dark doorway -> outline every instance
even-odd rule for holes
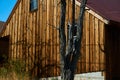
[[[8,61],[9,53],[9,36],[4,36],[6,37],[1,37],[0,40],[0,66],[1,66]]]
[[[106,80],[120,80],[120,23],[111,23],[111,24],[106,26],[105,29],[105,44],[106,58]]]

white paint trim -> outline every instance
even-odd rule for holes
[[[87,7],[85,8],[90,10],[86,10],[91,14],[94,15],[94,16],[102,21],[106,24],[109,24],[109,20],[106,19],[99,15],[95,12]],[[75,0],[75,4],[79,6],[82,4],[76,0]]]

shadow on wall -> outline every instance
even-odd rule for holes
[[[28,71],[32,77],[40,78],[44,77],[48,77],[53,76],[60,74],[60,67],[58,62],[53,58],[51,58],[51,56],[50,52],[51,46],[58,46],[58,44],[51,44],[52,41],[49,39],[47,42],[43,41],[42,40],[39,34],[36,34],[35,37],[35,42],[29,41],[27,35],[28,35],[27,33],[23,33],[23,36],[21,37],[24,37],[23,40],[21,40],[11,44],[12,47],[13,45],[13,49],[10,50],[15,51],[13,50],[17,48],[14,47],[19,46],[23,46],[21,47],[22,49],[22,55],[17,56],[17,57],[22,56],[20,59],[22,59],[25,63],[27,73]],[[33,38],[34,37],[30,36],[31,33],[32,35],[32,31],[29,29],[30,34],[29,34],[29,37]],[[46,46],[47,46],[47,48],[45,52],[43,51]]]

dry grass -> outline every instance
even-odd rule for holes
[[[0,80],[30,80],[28,73],[25,71],[25,67],[24,63],[20,60],[10,60],[10,61],[6,63],[3,65],[2,66],[1,68],[0,66]]]
[[[12,72],[6,75],[0,76],[0,80],[30,80],[29,76],[27,74],[23,75],[19,75],[14,72]]]

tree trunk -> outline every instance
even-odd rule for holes
[[[72,13],[72,25],[69,24],[68,27],[69,27],[68,30],[69,28],[68,34],[69,38],[68,36],[68,45],[66,50],[66,41],[65,28],[66,8],[66,0],[61,0],[61,10],[60,25],[59,31],[60,37],[59,35],[60,39],[60,58],[61,74],[61,79],[64,80],[74,80],[74,76],[77,65],[78,60],[79,60],[81,45],[82,36],[83,22],[83,18],[85,10],[85,7],[87,0],[82,0],[80,10],[80,14],[78,20],[78,22],[76,28],[75,27],[76,23],[75,25],[75,0],[73,0]],[[73,30],[74,30],[77,29],[76,31],[78,32],[74,33],[73,34]]]

